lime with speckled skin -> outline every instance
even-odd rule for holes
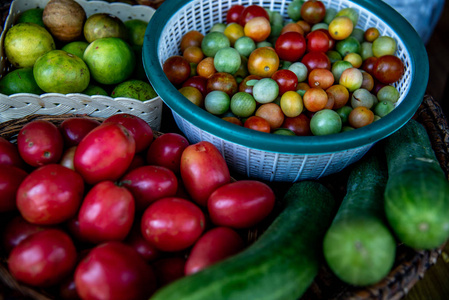
[[[24,11],[20,14],[19,15],[16,20],[16,24],[21,23],[26,23],[28,22],[37,24],[43,27],[45,27],[44,23],[42,18],[44,9],[42,8],[33,8]]]
[[[10,95],[18,93],[30,93],[39,95],[43,93],[43,91],[37,84],[34,78],[33,72],[33,68],[23,68],[19,69],[16,69],[8,73],[0,79],[0,94]]]
[[[111,98],[124,97],[136,99],[141,101],[145,101],[154,98],[158,96],[151,85],[151,84],[140,80],[136,80],[128,80],[117,85],[111,93]]]
[[[67,52],[75,55],[81,58],[82,60],[85,49],[90,44],[84,41],[75,41],[67,44],[62,47],[61,50],[63,50]]]
[[[6,33],[4,41],[4,49],[7,58],[15,68],[19,68],[32,67],[37,59],[42,55],[56,48],[54,40],[51,34],[43,27],[34,23],[19,23],[10,28]]]
[[[93,84],[89,84],[88,86],[82,93],[90,96],[97,95],[109,96],[107,92],[101,87]]]
[[[133,19],[124,22],[126,28],[128,33],[128,39],[130,44],[132,45],[139,46],[143,46],[143,42],[145,33],[148,23],[142,20],[137,19]]]
[[[80,93],[86,89],[90,82],[90,75],[88,67],[82,59],[77,56],[62,50],[52,50],[38,58],[33,68],[34,77],[39,87],[47,93],[60,93],[64,94],[71,93]]]

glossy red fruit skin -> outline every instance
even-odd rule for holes
[[[22,169],[19,168],[12,165],[4,165],[0,167],[0,212],[11,212],[17,210],[16,201],[16,197],[17,191],[19,187],[22,182],[28,175],[28,173]]]
[[[146,160],[148,164],[162,166],[172,170],[175,174],[179,174],[180,170],[181,155],[184,150],[189,144],[188,140],[183,136],[179,134],[175,133],[165,133],[154,140],[150,146],[146,154]]]
[[[35,233],[43,230],[48,227],[40,225],[30,223],[24,219],[21,215],[17,215],[8,222],[5,226],[3,230],[2,237],[2,246],[6,253],[8,253],[21,242],[31,235]]]
[[[66,119],[59,125],[59,129],[63,137],[65,146],[66,148],[78,145],[81,140],[93,129],[101,124],[98,120],[84,118],[80,117],[71,117]]]
[[[88,133],[78,145],[74,157],[74,166],[76,171],[80,173],[85,181],[90,185],[106,180],[117,180],[124,174],[129,167],[135,154],[135,140],[124,126],[116,123],[107,123],[99,126]]]
[[[22,169],[26,167],[25,163],[21,157],[18,150],[17,145],[12,143],[6,139],[2,137],[0,137],[0,166],[3,165],[12,165]]]
[[[83,198],[84,190],[84,182],[81,176],[74,171],[58,164],[49,164],[34,170],[24,179],[18,189],[16,201],[18,209],[23,217],[30,223],[45,225],[50,225],[59,224],[68,220],[76,214]]]

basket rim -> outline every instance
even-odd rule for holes
[[[415,30],[408,21],[389,5],[381,1],[359,0],[347,0],[346,2],[355,4],[363,7],[374,14],[389,26],[401,39],[410,56],[412,76],[408,93],[403,100],[404,104],[397,107],[387,115],[379,120],[367,126],[353,130],[325,136],[288,136],[264,133],[242,127],[223,120],[211,114],[187,100],[167,78],[164,73],[158,58],[158,51],[161,35],[169,20],[186,5],[197,0],[166,0],[156,11],[150,21],[146,31],[144,40],[143,63],[146,74],[158,94],[170,109],[200,129],[229,142],[235,143],[246,147],[263,151],[293,154],[315,154],[332,153],[357,148],[374,143],[392,134],[403,126],[406,122],[412,118],[422,101],[426,89],[429,76],[429,64],[425,46]]]

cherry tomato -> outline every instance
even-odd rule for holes
[[[322,88],[318,87],[312,87],[306,91],[303,97],[304,107],[310,112],[316,112],[321,110],[324,109],[328,101],[328,96],[327,94]]]
[[[176,86],[181,84],[188,79],[191,73],[191,69],[190,64],[183,56],[175,55],[168,58],[163,64],[163,70],[165,74],[171,83]]]
[[[352,127],[357,128],[363,127],[370,124],[374,121],[374,115],[373,111],[365,107],[361,106],[354,108],[350,113],[348,117],[348,119],[349,123]]]
[[[82,178],[78,173],[59,164],[50,164],[34,170],[23,180],[18,189],[16,202],[19,210],[22,215],[27,221],[37,224],[57,224],[72,218],[77,212],[84,195],[84,182]]]
[[[257,5],[247,5],[243,10],[239,19],[239,24],[243,26],[245,26],[246,23],[253,18],[258,17],[265,17],[269,22],[270,20],[269,16],[268,14],[264,7]]]
[[[251,116],[243,123],[244,127],[247,128],[258,131],[269,133],[271,132],[271,127],[269,122],[263,118],[258,116]]]
[[[275,203],[275,195],[273,191],[269,186],[262,182],[253,180],[242,180],[227,184],[215,190],[209,198],[207,207],[211,218],[212,223],[218,226],[225,226],[233,228],[248,228],[257,224],[269,215],[273,208]]]
[[[198,31],[194,30],[191,30],[182,36],[180,44],[181,52],[182,52],[187,48],[191,46],[195,46],[200,47],[202,41],[204,37],[204,35]]]
[[[271,30],[271,26],[269,21],[266,17],[258,16],[260,17],[255,17],[247,21],[244,27],[244,35],[249,37],[253,39],[256,43],[261,42],[265,40],[270,36]]]
[[[326,13],[326,9],[322,1],[316,0],[309,0],[305,2],[302,4],[300,12],[302,19],[303,19],[310,24],[315,24],[321,22],[324,18]]]
[[[139,117],[131,114],[125,113],[119,113],[111,116],[105,119],[103,123],[117,123],[123,125],[129,132],[135,141],[135,152],[137,153],[147,149],[150,145],[153,140],[153,132],[149,124]]]
[[[327,89],[333,85],[334,83],[334,76],[332,72],[330,70],[321,68],[315,68],[309,73],[308,80],[310,87],[320,87],[323,89]]]
[[[279,128],[282,124],[285,116],[284,115],[281,108],[278,104],[272,102],[270,103],[265,103],[259,106],[255,113],[255,115],[264,119],[269,122],[270,127],[270,131]]]
[[[372,57],[369,57],[363,61],[361,68],[365,71],[372,75],[373,75],[374,65],[378,58],[374,56],[370,56]]]
[[[242,238],[235,230],[227,227],[215,227],[202,235],[194,245],[189,255],[185,265],[185,274],[188,275],[198,272],[203,269],[226,258],[238,253],[242,250],[245,244]]]
[[[211,77],[207,79],[206,92],[208,95],[211,91],[215,91],[217,90],[222,91],[226,93],[230,96],[231,96],[236,93],[238,89],[238,85],[234,76],[233,77],[230,73],[222,72],[216,72],[218,73],[214,73]]]
[[[112,123],[106,123],[97,127],[87,134],[77,147],[74,157],[74,162],[75,170],[81,174],[86,182],[90,184],[94,184],[104,180],[116,180],[122,176],[129,167],[133,159],[135,152],[135,141],[128,130],[122,124]]]
[[[195,144],[190,145],[182,152],[181,160],[180,173],[185,187],[188,193],[195,202],[201,206],[207,206],[207,200],[212,192],[218,187],[230,182],[231,179],[228,167],[224,158],[217,148],[212,143],[205,141],[201,141]]]
[[[46,229],[33,234],[13,248],[7,261],[10,272],[18,281],[34,286],[43,287],[47,287],[59,283],[71,273],[76,264],[77,252],[72,240],[66,233],[58,229]]]
[[[251,94],[252,94],[253,89],[253,85],[247,85],[248,81],[253,80],[257,80],[262,79],[262,77],[257,75],[248,75],[240,82],[238,91],[241,92],[245,92]]]
[[[317,68],[321,68],[331,70],[331,63],[329,57],[323,52],[307,52],[303,57],[301,61],[307,67],[309,74],[313,69]]]
[[[160,250],[163,251],[173,252],[183,250],[193,245],[198,238],[202,235],[205,227],[205,216],[201,209],[191,201],[185,199],[174,197],[170,197],[160,199],[151,204],[145,211],[142,216],[141,223],[141,229],[143,237]]]
[[[79,117],[71,117],[64,120],[59,126],[59,128],[63,137],[65,147],[77,146],[84,136],[93,129],[101,124],[98,120],[90,119]]]
[[[286,128],[291,130],[298,136],[309,136],[311,135],[310,124],[310,119],[303,113],[302,113],[296,117],[286,117],[281,127]]]
[[[275,43],[275,48],[276,52],[281,60],[285,60],[291,62],[299,60],[304,54],[307,46],[306,41],[303,35],[298,32],[290,31],[280,35],[277,39]]]
[[[307,45],[307,49],[309,52],[318,51],[325,52],[329,50],[330,45],[330,41],[327,34],[323,31],[315,30],[306,35]]]
[[[234,23],[238,23],[241,15],[243,11],[245,8],[244,6],[239,4],[234,4],[236,5],[231,6],[226,15],[226,23],[229,24]]]
[[[108,299],[112,300],[127,299],[131,300],[146,299],[156,290],[156,280],[153,269],[147,264],[135,250],[121,242],[114,241],[99,245],[92,249],[81,261],[76,268],[74,274],[76,289],[79,295],[83,299]]]
[[[134,220],[135,206],[134,200],[132,195],[127,188],[118,186],[111,181],[102,181],[91,188],[86,195],[80,208],[78,215],[79,227],[82,237],[91,242],[97,244],[113,240],[120,241],[124,240],[131,228]]]
[[[272,79],[276,81],[279,86],[279,95],[281,96],[287,91],[295,91],[298,83],[298,78],[296,74],[292,71],[287,69],[281,69],[277,71],[271,76]]]
[[[17,210],[16,201],[16,194],[18,189],[20,185],[23,181],[28,175],[28,173],[22,169],[19,168],[12,165],[3,165],[0,169],[0,212],[8,212]]]
[[[181,155],[184,150],[189,144],[188,140],[183,136],[179,134],[175,133],[167,133],[160,136],[153,141],[148,150],[146,156],[146,160],[149,164],[162,166],[168,168],[176,174],[180,173]]]
[[[10,165],[15,166],[19,168],[24,168],[25,164],[19,153],[19,151],[16,144],[14,144],[2,137],[0,137],[0,165]]]
[[[396,56],[392,55],[385,55],[378,58],[375,63],[373,67],[373,75],[376,79],[385,84],[389,84],[393,83],[397,81],[401,78],[404,73],[404,65],[402,61]]]
[[[62,155],[64,144],[62,136],[57,127],[57,126],[50,122],[45,120],[34,120],[23,126],[18,135],[17,140],[18,149],[21,157],[25,162],[34,167],[52,163],[57,163]]]
[[[195,76],[189,77],[183,84],[182,86],[185,87],[189,86],[197,88],[202,94],[204,97],[207,93],[206,90],[207,82],[207,78],[197,75]]]

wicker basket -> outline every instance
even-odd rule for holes
[[[211,0],[166,0],[158,9],[150,22],[152,30],[147,30],[146,38],[144,42],[144,66],[150,79],[161,98],[172,110],[176,122],[192,144],[201,140],[210,141],[220,149],[231,169],[247,176],[272,181],[284,181],[293,182],[306,179],[316,179],[340,171],[363,156],[375,142],[389,135],[401,127],[411,118],[418,108],[424,95],[428,74],[427,54],[420,38],[408,22],[389,6],[380,1],[356,0],[327,0],[321,1],[329,8],[341,9],[345,7],[352,7],[359,12],[359,20],[357,26],[363,29],[370,27],[377,27],[382,35],[388,35],[396,40],[398,47],[397,55],[405,64],[405,74],[396,85],[401,95],[396,107],[390,114],[368,126],[347,132],[324,136],[284,136],[262,133],[229,123],[211,114],[187,100],[169,81],[162,70],[162,65],[167,58],[173,55],[179,55],[179,46],[181,38],[187,31],[198,30],[205,35],[213,24],[226,22],[226,12],[235,4],[258,4],[270,10],[277,11],[286,18],[289,0],[226,0],[216,3]]]
[[[89,96],[78,93],[69,94],[49,93],[40,95],[28,94],[23,93],[9,96],[0,93],[0,122],[24,117],[33,114],[58,115],[67,113],[74,114],[90,115],[97,117],[107,117],[117,113],[128,113],[138,116],[146,121],[153,129],[158,130],[161,124],[162,102],[159,97],[143,101],[122,97],[114,98],[99,95]],[[111,3],[103,1],[96,1],[76,0],[85,10],[87,16],[100,12],[110,13],[118,17],[123,21],[131,19],[139,19],[149,22],[155,12],[154,8],[143,5],[131,5],[123,3]],[[0,77],[7,73],[11,68],[11,64],[7,61],[4,51],[3,45],[4,37],[8,28],[12,26],[17,15],[27,9],[39,7],[44,8],[48,0],[12,0],[9,10],[9,13],[6,19],[0,42]]]
[[[324,299],[347,300],[382,300],[387,299],[392,300],[401,299],[424,275],[427,270],[435,264],[442,251],[442,247],[431,251],[416,251],[403,245],[398,245],[396,260],[394,266],[388,275],[378,283],[370,286],[357,288],[346,284],[337,279],[324,264],[314,282],[300,300]],[[434,150],[445,174],[449,176],[449,126],[439,104],[430,96],[426,96],[415,117],[420,123],[424,125],[429,135]],[[43,300],[58,299],[48,290],[32,288],[17,282],[8,271],[5,258],[0,251],[0,299],[26,299]],[[70,115],[59,115],[55,116],[41,115],[32,115],[22,118],[0,123],[0,136],[14,142],[16,137],[22,126],[35,119],[44,119],[59,124]],[[345,187],[347,182],[348,170],[343,171],[319,180],[329,189],[336,198],[341,200],[345,193]],[[248,241],[252,242],[262,233],[265,227],[248,230]],[[288,188],[289,183],[271,183],[275,190]],[[83,116],[101,121],[103,119],[87,116]],[[155,131],[155,137],[160,136],[161,132]]]

